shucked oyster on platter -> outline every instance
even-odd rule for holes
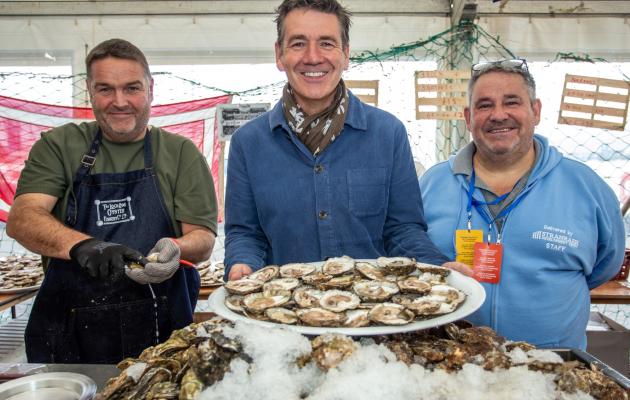
[[[472,279],[442,267],[418,263],[414,259],[401,257],[388,258],[382,257],[377,260],[357,260],[344,256],[317,263],[296,263],[266,267],[242,279],[229,282],[210,296],[210,309],[222,317],[232,320],[256,320],[264,324],[284,324],[290,329],[307,334],[322,333],[316,328],[325,328],[329,331],[352,335],[369,335],[409,331],[438,325],[457,320],[475,311],[484,301],[485,293],[481,285]],[[278,309],[266,313],[269,308]],[[244,304],[245,298],[251,304]]]

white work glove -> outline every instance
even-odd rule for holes
[[[160,283],[172,277],[180,266],[180,257],[181,251],[176,241],[171,238],[163,238],[158,241],[149,254],[157,254],[157,260],[148,259],[148,261],[143,268],[126,268],[125,273],[131,279],[141,284],[156,283]]]

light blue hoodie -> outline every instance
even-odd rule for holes
[[[496,284],[483,283],[487,297],[481,308],[466,319],[477,325],[486,325],[511,340],[524,340],[542,348],[586,348],[586,328],[590,307],[589,290],[602,284],[615,275],[620,268],[624,253],[624,231],[619,204],[612,190],[597,174],[584,164],[565,158],[540,135],[534,135],[541,152],[525,187],[519,196],[523,198],[507,216],[502,234],[502,241],[504,248],[500,282]],[[429,169],[420,179],[420,183],[429,237],[447,257],[455,259],[454,232],[458,229],[466,229],[467,219],[466,214],[468,182],[466,174],[453,174],[452,167],[455,156]],[[473,206],[472,211],[472,229],[482,229],[486,238],[488,226]],[[477,188],[473,194],[476,199],[484,201],[482,193]],[[492,242],[496,241],[496,229],[492,229]]]

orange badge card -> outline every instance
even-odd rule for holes
[[[474,277],[477,281],[495,284],[499,283],[500,279],[501,266],[502,262],[502,244],[498,243],[481,243],[479,242],[474,244],[474,248],[473,271]]]
[[[456,230],[455,237],[456,261],[466,264],[472,267],[473,263],[474,249],[474,244],[478,242],[483,242],[483,230],[470,230],[464,229],[462,230]]]

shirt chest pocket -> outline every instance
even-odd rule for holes
[[[351,213],[358,217],[373,216],[378,215],[383,213],[385,209],[387,200],[387,176],[385,168],[371,168],[369,169],[353,169],[347,171],[348,190],[349,202],[349,209]]]

